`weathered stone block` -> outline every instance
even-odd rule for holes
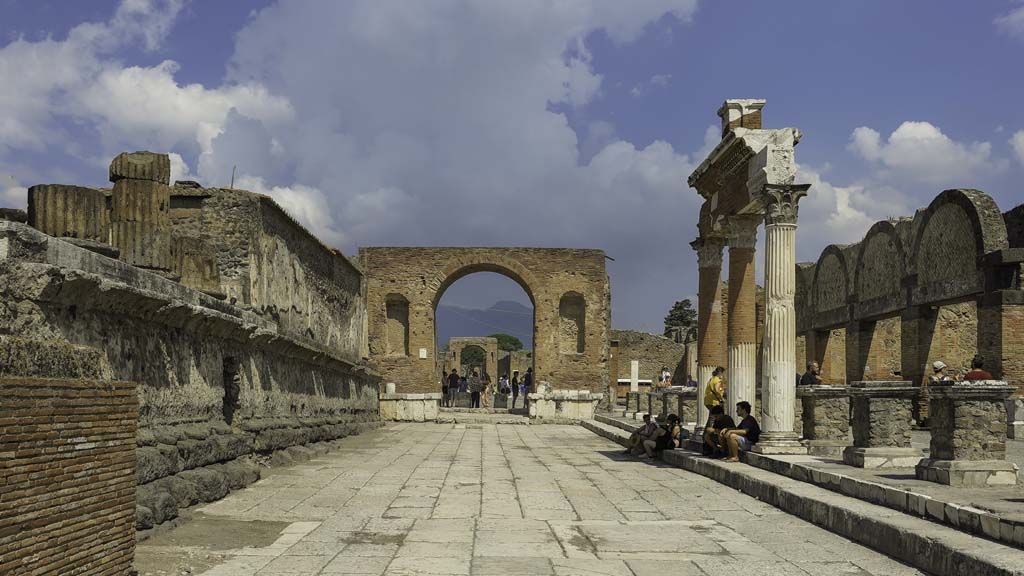
[[[143,151],[125,152],[115,157],[112,161],[109,168],[109,180],[115,183],[123,179],[147,180],[161,183],[166,185],[170,183],[170,164],[169,155]]]
[[[843,461],[849,465],[868,468],[901,467],[913,465],[913,459],[920,459],[920,451],[911,448],[911,424],[913,420],[913,403],[918,390],[907,381],[870,381],[866,382],[854,382],[849,388],[853,434],[853,447],[846,448],[843,453]]]

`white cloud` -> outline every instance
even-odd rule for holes
[[[1019,38],[1024,38],[1024,6],[1020,6],[1011,10],[1011,11],[998,17],[994,21],[995,27],[1002,33]]]
[[[663,88],[667,87],[672,77],[672,74],[655,74],[644,84],[639,84],[634,86],[629,92],[634,98],[638,98],[648,92],[650,88]]]
[[[1024,165],[1024,130],[1020,130],[1015,133],[1010,140],[1011,147],[1014,151],[1017,158]]]
[[[188,165],[179,153],[169,153],[170,167],[170,182],[172,183],[182,180],[189,180],[192,176],[191,171]]]
[[[672,78],[672,74],[657,74],[650,77],[649,83],[654,86],[666,87],[671,79]]]
[[[27,204],[27,187],[21,186],[17,180],[12,176],[7,176],[2,180],[0,180],[0,207],[26,208]]]
[[[848,148],[866,160],[877,164],[897,177],[934,184],[960,185],[986,172],[1002,170],[1006,165],[1004,161],[992,157],[992,145],[987,142],[962,143],[949,138],[938,127],[926,122],[905,121],[883,141],[879,132],[868,127],[859,127],[852,132]]]

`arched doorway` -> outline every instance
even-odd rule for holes
[[[526,248],[390,248],[360,248],[360,255],[367,282],[367,315],[369,356],[379,367],[385,382],[394,382],[400,392],[435,392],[440,388],[438,364],[443,361],[442,346],[437,342],[436,309],[445,292],[462,278],[480,272],[490,272],[506,277],[522,288],[534,310],[534,320],[531,334],[533,353],[531,358],[536,382],[546,381],[556,388],[604,392],[607,388],[610,311],[610,292],[604,252],[597,250]],[[400,333],[388,334],[392,327]]]
[[[511,383],[514,373],[517,386],[533,366],[532,346],[534,330],[534,310],[531,299],[521,285],[504,275],[492,272],[476,272],[465,276],[451,283],[440,296],[434,309],[436,345],[441,366],[437,380],[454,369],[461,376],[469,377],[473,372],[490,382],[490,390],[483,395],[482,407],[498,409],[525,409],[525,399],[518,386],[513,394]],[[465,397],[459,396],[450,401],[457,408],[466,402]]]

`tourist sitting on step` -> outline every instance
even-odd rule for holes
[[[992,380],[993,376],[991,373],[983,369],[984,360],[981,355],[975,355],[972,360],[971,366],[971,370],[966,373],[963,380],[972,381]]]
[[[739,462],[739,451],[750,451],[759,439],[761,430],[757,421],[751,414],[751,406],[749,402],[742,401],[736,404],[737,415],[742,418],[738,427],[723,430],[721,434],[724,439],[729,455],[726,462]]]
[[[703,447],[703,454],[711,456],[718,457],[725,454],[727,449],[723,439],[722,431],[728,429],[736,427],[735,421],[727,414],[726,414],[722,405],[711,406],[709,420],[704,430],[703,438],[704,442]]]
[[[657,436],[654,441],[648,440],[644,440],[644,447],[647,454],[652,456],[657,455],[666,450],[672,450],[681,446],[681,426],[679,417],[674,414],[670,414],[667,418],[666,424],[660,428],[665,432]]]
[[[659,434],[665,432],[652,419],[650,414],[643,415],[643,425],[640,427],[630,436],[625,453],[635,455],[647,456],[644,444],[646,440],[656,440]]]

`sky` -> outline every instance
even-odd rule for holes
[[[171,153],[174,177],[224,187],[237,166],[236,187],[269,194],[327,242],[352,255],[358,246],[429,245],[582,247],[605,249],[612,283],[614,328],[659,331],[672,302],[696,293],[696,259],[688,244],[695,236],[700,198],[685,179],[720,139],[716,110],[726,98],[765,98],[764,127],[798,127],[804,136],[796,151],[800,181],[813,186],[801,205],[797,259],[814,260],[829,243],[856,243],[876,220],[912,214],[946,187],[974,187],[990,193],[1004,211],[1024,201],[1024,111],[1015,100],[1024,92],[1024,1],[1004,0],[716,2],[693,0],[442,0],[402,2],[388,0],[213,2],[178,0],[0,0],[0,206],[24,207],[26,187],[40,182],[104,186],[108,162],[120,151],[146,149]],[[444,302],[484,308],[497,300],[529,301],[519,287],[506,279],[474,275],[461,280]]]

